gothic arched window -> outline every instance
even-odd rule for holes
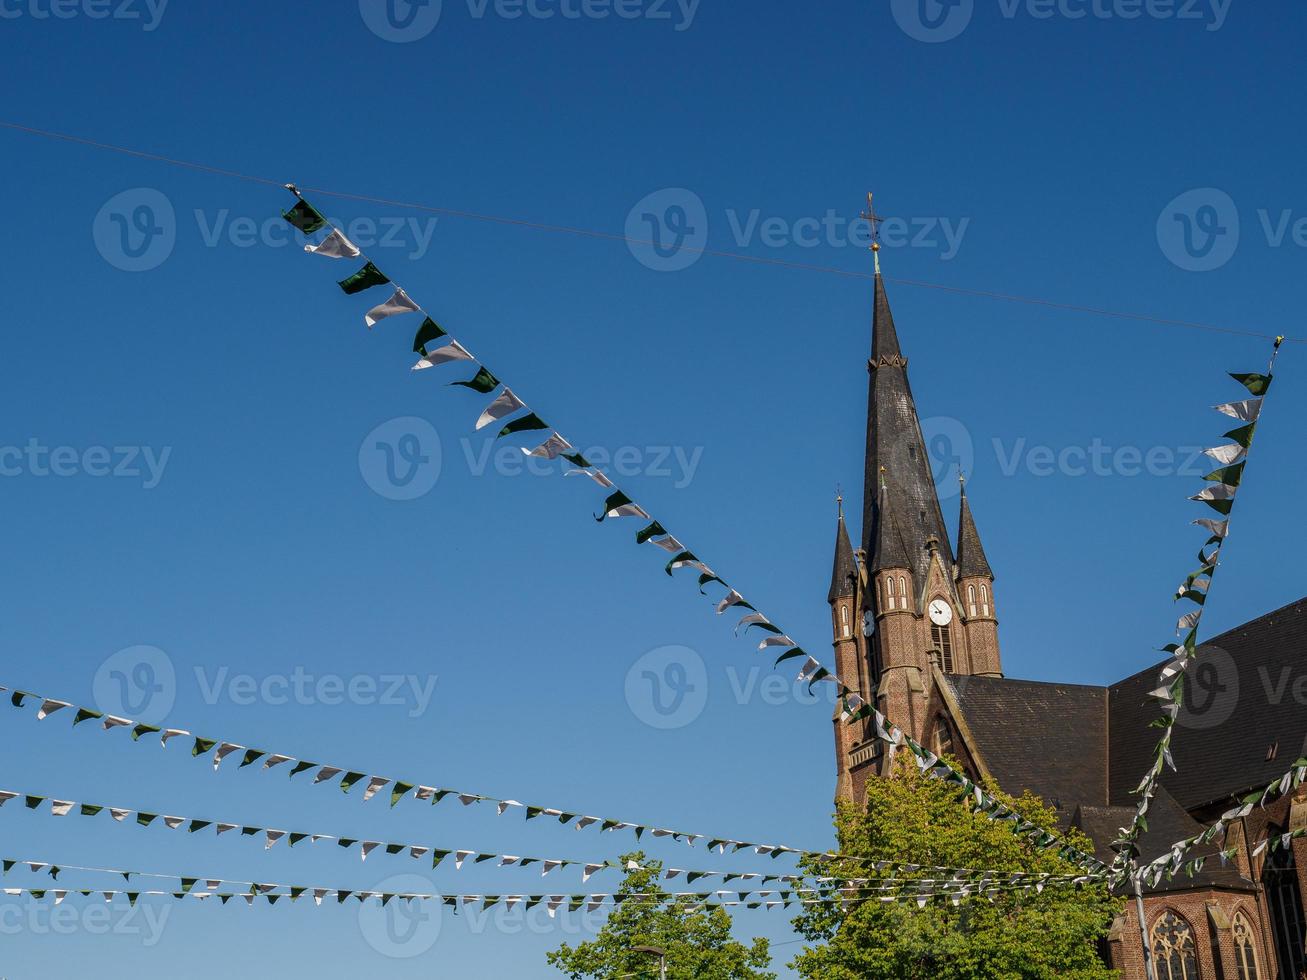
[[[906,576],[899,576],[899,584],[901,597],[900,602],[900,608],[907,609],[907,597],[908,593],[907,589]]]
[[[849,610],[847,605],[840,605],[843,631],[843,637],[847,639],[851,636],[851,630],[849,618]]]
[[[1243,913],[1239,913],[1234,919],[1233,933],[1238,980],[1260,980],[1256,950],[1255,934],[1251,925]]]
[[[937,718],[934,736],[934,750],[937,755],[953,755],[954,749],[953,736],[947,719],[942,715]]]
[[[1196,953],[1196,944],[1193,931],[1187,922],[1168,909],[1155,923],[1150,933],[1150,944],[1159,980],[1199,980]]]
[[[976,590],[974,585],[968,585],[968,595],[969,615],[974,617],[977,613],[976,598]]]
[[[990,608],[989,603],[990,601],[988,587],[982,583],[980,587],[982,608],[982,614],[986,616],[990,615]]]

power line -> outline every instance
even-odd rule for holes
[[[884,280],[900,285],[1069,312],[1261,339],[1274,339],[1276,334],[1236,327],[1070,303],[911,279],[885,276]],[[552,233],[650,247],[657,243],[620,234],[501,215],[495,215],[307,186],[302,191],[353,201]],[[0,120],[0,127],[38,137],[70,143],[200,172],[281,188],[285,181],[236,171],[82,137]],[[873,280],[873,274],[836,267],[682,244],[680,251],[755,264],[862,280]],[[1286,343],[1307,344],[1307,338],[1286,338]]]

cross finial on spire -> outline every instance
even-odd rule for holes
[[[860,216],[870,224],[872,243],[870,248],[875,258],[875,271],[879,275],[880,225],[885,219],[875,213],[873,198],[873,192],[868,191],[867,196],[867,210]]]
[[[966,478],[965,473],[960,467],[958,476],[961,489],[961,491],[965,496]]]
[[[837,484],[837,498],[836,496],[838,510],[838,514],[841,519],[843,518],[843,498],[841,485]]]

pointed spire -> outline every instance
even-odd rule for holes
[[[908,376],[883,279],[879,273],[875,276],[868,404],[863,525],[866,551],[873,556],[872,571],[889,566],[890,559],[912,570],[918,582],[924,582],[930,561],[929,540],[937,539],[940,559],[946,569],[952,566],[953,554]],[[882,485],[892,488],[892,513],[881,504]]]
[[[878,517],[877,532],[872,542],[870,570],[874,572],[889,568],[914,568],[907,558],[908,554],[896,515],[892,497],[885,481],[883,466],[880,476],[880,488],[877,494],[876,512]]]
[[[852,598],[856,593],[856,583],[858,579],[858,570],[843,514],[843,499],[842,494],[836,497],[839,509],[832,579],[827,601],[832,604],[839,598]]]
[[[906,361],[902,356],[892,313],[882,277],[878,271],[874,280],[874,302],[872,352],[872,363],[876,366],[895,366],[906,367]]]
[[[960,476],[962,485],[958,537],[958,574],[960,578],[979,576],[994,578],[993,573],[987,560],[974,520],[965,489],[965,478]]]

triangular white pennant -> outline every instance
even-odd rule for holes
[[[416,362],[411,370],[418,371],[449,363],[474,360],[473,355],[457,341],[451,339],[450,343],[433,350]]]
[[[421,312],[421,308],[407,295],[403,289],[397,287],[389,299],[369,310],[365,317],[366,326],[370,329],[383,319],[396,315],[413,312]]]
[[[304,252],[332,259],[353,258],[358,257],[362,252],[338,229],[333,228],[332,232],[319,243],[315,245],[311,243],[304,246]]]
[[[476,431],[527,406],[509,389],[505,387],[500,395],[482,412],[477,421],[475,427]]]

